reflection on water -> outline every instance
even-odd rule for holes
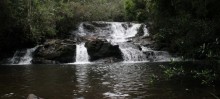
[[[191,87],[186,84],[170,84],[167,82],[162,80],[158,83],[152,84],[150,80],[152,74],[160,74],[159,64],[151,63],[152,64],[140,63],[130,64],[118,63],[113,64],[98,64],[76,65],[41,65],[19,66],[0,66],[0,99],[26,99],[27,95],[33,93],[37,95],[46,99],[110,99],[130,99],[132,98],[141,99],[145,98],[150,99],[167,99],[199,99],[203,98],[208,99],[212,99],[211,93],[213,89],[202,88],[196,87]]]

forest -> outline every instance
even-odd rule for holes
[[[185,58],[206,59],[219,59],[219,38],[220,36],[219,31],[220,22],[219,18],[220,12],[220,7],[219,9],[220,2],[216,0],[127,0],[125,4],[126,14],[130,20],[137,20],[141,22],[144,22],[148,24],[150,28],[150,33],[154,34],[154,38],[160,47],[167,46],[168,50],[172,52],[176,52],[180,55],[184,56]]]
[[[98,21],[105,20],[111,21],[115,20],[122,21],[123,19],[123,2],[116,0],[42,0],[15,0],[17,1],[11,0],[0,0],[0,11],[1,9],[0,16],[1,23],[0,30],[0,41],[1,45],[0,50],[2,52],[8,52],[13,51],[16,49],[33,46],[37,44],[41,43],[50,38],[64,38],[69,35],[70,35],[72,30],[77,26],[79,22],[86,21]],[[1,57],[7,56],[8,53],[1,53]]]
[[[30,0],[1,0],[0,3],[0,43],[1,58],[6,57],[8,53],[20,48],[29,47],[39,44],[50,38],[63,38],[68,37],[71,33],[71,31],[75,29],[79,22],[90,21],[116,21],[139,22],[147,24],[153,39],[158,45],[158,49],[165,49],[169,51],[185,58],[198,59],[219,59],[220,41],[220,35],[219,31],[220,27],[220,1],[216,0]]]

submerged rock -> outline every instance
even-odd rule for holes
[[[33,94],[29,94],[27,98],[28,99],[44,99]]]
[[[32,63],[37,64],[50,63],[48,64],[61,63],[65,63],[74,62],[72,61],[76,59],[75,58],[76,46],[74,41],[68,39],[66,40],[52,39],[47,41],[34,52],[34,56],[33,57]]]
[[[90,61],[93,61],[106,58],[111,57],[118,58],[116,59],[121,59],[121,60],[123,59],[121,53],[121,52],[118,45],[113,45],[106,41],[107,40],[96,39],[95,40],[91,40],[86,42],[85,46],[87,49],[88,53],[90,57]]]

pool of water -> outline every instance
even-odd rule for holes
[[[216,99],[212,94],[220,91],[215,88],[211,87],[211,88],[204,87],[192,86],[193,82],[173,84],[164,80],[161,80],[155,83],[152,83],[152,74],[160,75],[161,71],[159,65],[167,63],[116,63],[112,64],[86,64],[58,65],[25,65],[27,66],[19,65],[4,65],[0,66],[0,99],[26,99],[28,95],[32,93],[36,95],[45,99]]]

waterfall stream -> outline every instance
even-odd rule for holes
[[[169,54],[168,52],[162,51],[155,51],[148,47],[144,47],[140,44],[136,44],[136,41],[132,41],[136,38],[142,38],[149,37],[148,28],[147,30],[146,25],[137,23],[119,22],[97,22],[91,23],[87,22],[83,22],[78,26],[78,31],[74,32],[76,34],[81,36],[96,37],[100,38],[105,39],[113,45],[119,45],[119,48],[122,53],[124,61],[125,62],[139,62],[158,61],[168,61],[172,58]],[[85,53],[86,48],[82,47],[84,45],[82,44],[78,45],[77,45],[76,62],[88,62],[88,57],[86,53]],[[145,42],[149,42],[146,39]],[[141,33],[140,35],[140,31],[142,31]]]
[[[115,42],[124,42],[128,41],[129,38],[134,37],[137,33],[137,31],[141,25],[142,24],[133,24],[129,23],[131,24],[126,24],[115,22],[116,23],[112,23],[111,26],[112,32],[111,37],[112,35],[112,41]]]
[[[76,47],[76,62],[74,62],[78,64],[79,63],[80,64],[89,63],[89,56],[87,50],[85,46],[85,43],[80,43],[82,44],[77,44]]]
[[[122,55],[124,62],[149,62],[149,61],[153,62],[158,61],[170,61],[172,57],[171,56],[168,52],[164,51],[156,51],[150,48],[149,45],[151,46],[151,42],[149,33],[146,25],[137,23],[121,22],[83,22],[78,26],[78,30],[74,31],[73,32],[74,38],[79,44],[76,45],[76,52],[72,52],[76,53],[74,57],[75,57],[74,64],[81,64],[90,63],[89,60],[89,56],[84,42],[88,40],[102,39],[107,41],[113,45],[118,45]],[[15,52],[14,56],[10,60],[10,64],[31,64],[32,58],[32,53],[38,48],[36,47],[25,50],[19,50]]]
[[[37,45],[36,47],[28,49],[27,50],[25,55],[23,56],[18,64],[22,64],[20,65],[25,64],[31,64],[31,61],[33,57],[32,58],[32,54],[38,47]]]
[[[11,58],[10,63],[10,64],[14,64],[25,65],[31,64],[32,58],[33,60],[32,54],[38,47],[37,45],[36,47],[27,49],[26,49],[24,54],[24,51],[16,51],[13,57]]]
[[[118,23],[113,23],[111,24],[112,26],[112,30],[113,32],[111,36],[112,36],[112,40],[111,40],[113,44],[115,44],[122,43],[118,45],[120,46],[119,47],[123,55],[124,61],[125,62],[134,62],[143,61],[147,61],[147,59],[143,52],[139,50],[134,48],[134,47],[127,43],[128,40],[130,40],[130,38],[135,37],[136,33],[137,34],[139,27],[140,29],[141,24],[136,24],[132,23],[128,24]],[[146,35],[148,34],[143,34]]]

